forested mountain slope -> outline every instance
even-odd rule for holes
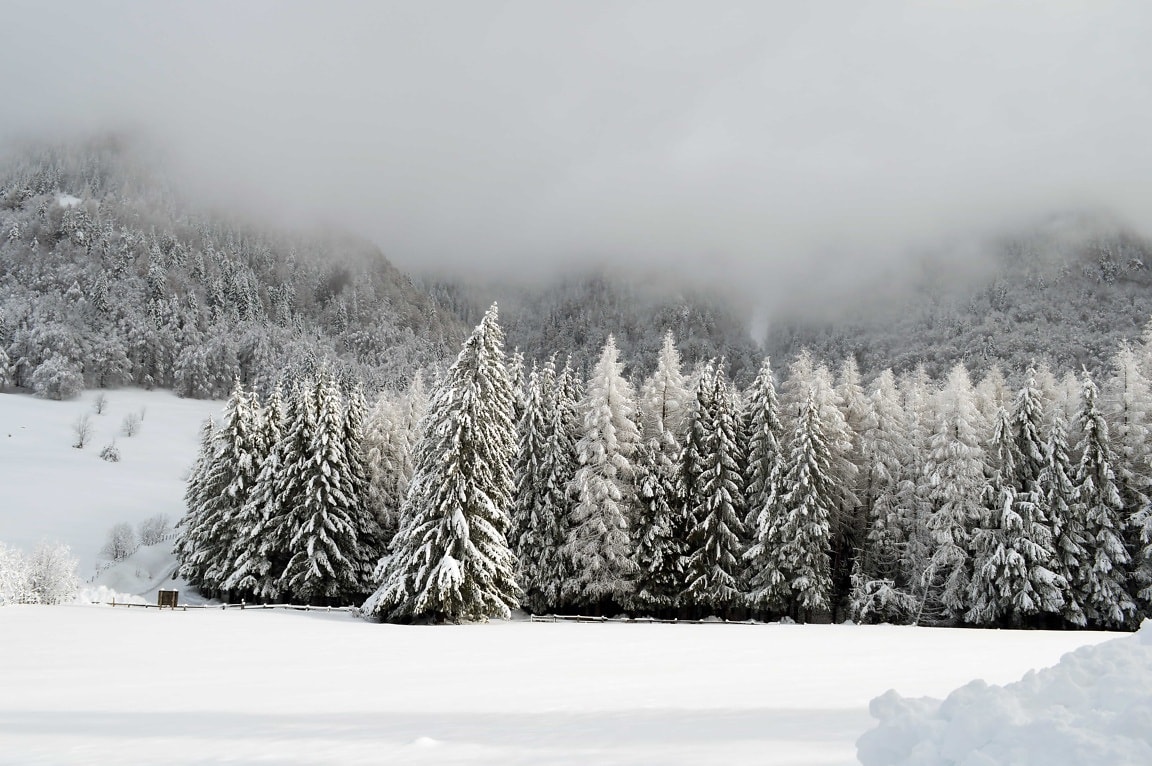
[[[864,283],[859,296],[820,322],[799,316],[779,317],[770,325],[766,345],[773,358],[786,359],[807,346],[817,357],[834,360],[853,354],[865,374],[891,367],[899,373],[924,363],[929,374],[940,378],[958,361],[978,375],[997,362],[1007,371],[1020,372],[1033,360],[1048,360],[1055,369],[1104,369],[1119,342],[1138,338],[1152,311],[1152,244],[1116,225],[1082,220],[1065,221],[994,244],[978,266],[928,258],[918,265],[914,278],[899,280],[899,289]]]
[[[42,148],[17,155],[0,166],[0,355],[0,371],[7,367],[7,384],[31,388],[50,398],[68,397],[81,388],[132,384],[170,388],[187,397],[222,397],[237,379],[262,390],[286,374],[306,374],[323,359],[342,375],[362,379],[372,387],[406,383],[415,370],[440,362],[464,335],[457,319],[442,310],[372,246],[343,237],[269,233],[219,215],[196,212],[114,139],[67,148]]]
[[[476,324],[491,301],[499,300],[508,349],[519,349],[530,360],[543,361],[554,353],[562,360],[569,355],[585,374],[589,360],[593,360],[612,334],[630,376],[651,373],[666,332],[673,332],[685,362],[690,368],[710,359],[725,359],[732,378],[745,385],[755,376],[761,353],[749,330],[749,309],[717,293],[664,281],[660,283],[599,271],[559,276],[547,284],[528,286],[512,284],[481,286],[465,284],[446,279],[432,284],[431,288],[441,305],[450,307],[468,323]]]

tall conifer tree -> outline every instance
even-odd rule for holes
[[[518,604],[520,589],[515,578],[516,561],[507,543],[515,456],[514,391],[504,359],[503,340],[495,305],[489,309],[432,397],[416,452],[414,474],[403,504],[401,525],[385,567],[382,585],[364,605],[366,611],[391,619],[429,618],[454,622],[506,618]]]

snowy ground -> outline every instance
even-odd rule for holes
[[[42,400],[28,395],[0,394],[0,541],[28,552],[43,540],[67,543],[80,561],[80,576],[86,580],[92,575],[109,528],[122,521],[133,524],[158,513],[168,514],[174,522],[182,516],[184,480],[197,452],[200,424],[207,416],[221,414],[222,402],[180,399],[169,392],[126,389],[103,392],[109,403],[103,415],[94,414],[92,403],[98,392],[88,391],[76,400],[62,402]],[[90,442],[84,449],[74,449],[73,422],[87,413],[94,431]],[[139,433],[129,438],[120,431],[128,413],[144,414]],[[99,459],[99,450],[114,439],[123,459],[116,464]]]
[[[1114,637],[1101,633],[919,629],[906,627],[556,624],[516,622],[457,627],[410,627],[370,624],[342,614],[201,610],[178,612],[91,606],[0,608],[0,763],[524,763],[677,763],[844,764],[856,762],[856,739],[876,723],[868,714],[868,701],[894,687],[904,696],[943,695],[976,677],[998,684],[1018,679],[1027,669],[1053,664],[1066,651]]]

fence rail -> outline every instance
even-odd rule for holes
[[[354,606],[334,607],[280,604],[179,604],[175,607],[166,606],[162,607],[156,604],[146,603],[116,602],[104,602],[108,606],[117,607],[164,609],[185,611],[189,609],[246,610],[261,610],[278,609],[298,611],[336,612],[359,613],[359,608]]]
[[[752,620],[732,620],[719,618],[697,619],[666,619],[647,617],[601,617],[577,615],[530,615],[530,622],[564,622],[597,623],[642,624],[716,624],[739,625],[765,625],[770,623]]]

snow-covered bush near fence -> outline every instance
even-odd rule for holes
[[[905,699],[893,690],[871,701],[870,711],[881,723],[858,740],[858,757],[863,766],[932,766],[950,764],[1037,766],[1079,766],[1083,764],[1152,764],[1152,620],[1146,620],[1137,634],[1070,652],[1055,666],[1026,674],[1022,680],[1001,687],[976,680],[954,691],[943,702],[931,698]]]

